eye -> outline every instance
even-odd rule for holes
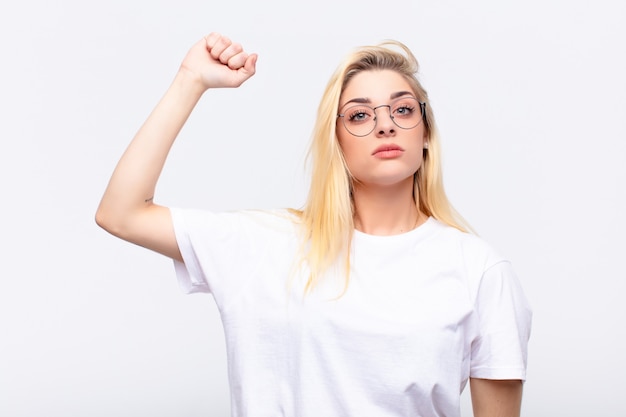
[[[415,106],[407,104],[401,104],[396,107],[395,107],[393,111],[394,115],[395,115],[403,117],[409,117],[414,114],[415,110]]]
[[[368,121],[372,117],[373,111],[365,107],[359,107],[350,109],[346,112],[347,120],[351,123],[362,123]]]

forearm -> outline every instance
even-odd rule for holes
[[[171,147],[179,133],[204,91],[204,87],[185,71],[180,71],[162,98],[133,139],[118,163],[103,196],[96,215],[97,222],[104,228],[114,234],[121,235],[124,229],[135,213],[150,208],[157,182]]]

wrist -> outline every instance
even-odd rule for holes
[[[186,93],[191,94],[195,96],[200,97],[208,88],[203,81],[202,77],[183,67],[181,67],[177,73],[172,84],[182,89]]]

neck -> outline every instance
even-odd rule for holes
[[[426,220],[426,216],[419,211],[413,197],[413,179],[408,177],[407,181],[393,186],[374,186],[359,184],[355,184],[353,195],[355,212],[354,223],[356,229],[367,234],[378,235],[391,235],[405,233],[417,227]]]

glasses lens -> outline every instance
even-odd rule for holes
[[[406,98],[401,98],[393,102],[390,107],[390,110],[393,120],[398,127],[405,129],[410,129],[416,127],[422,119],[422,109],[419,102],[414,97],[404,97]]]
[[[359,104],[350,107],[345,110],[342,119],[347,130],[352,134],[356,136],[366,136],[373,130],[376,124],[376,115],[373,109],[368,106]]]

